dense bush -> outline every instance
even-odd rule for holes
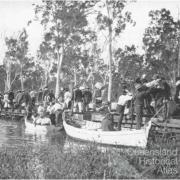
[[[24,145],[17,147],[5,147],[1,148],[0,153],[0,179],[7,178],[20,178],[25,179],[29,178],[33,179],[38,178],[44,178],[51,179],[62,178],[66,179],[73,178],[87,178],[91,179],[104,178],[134,178],[138,177],[138,173],[133,166],[129,165],[128,161],[121,157],[120,155],[108,152],[108,151],[103,152],[94,145],[89,145],[83,149],[79,147],[74,152],[73,147],[63,151],[62,146],[55,145],[47,146],[38,146],[32,147]]]
[[[75,147],[72,145],[68,146],[68,148],[64,148],[59,145],[50,145],[32,146],[28,146],[24,145],[16,147],[2,147],[0,150],[0,179],[7,179],[11,178],[16,179],[37,179],[41,178],[50,179],[93,179],[107,179],[138,178],[164,178],[169,177],[171,178],[178,177],[178,173],[173,176],[169,176],[166,174],[157,174],[157,168],[161,168],[153,165],[151,166],[145,165],[139,162],[138,159],[144,157],[150,159],[155,157],[139,155],[137,157],[133,152],[140,149],[130,149],[103,148],[93,144],[89,145]]]

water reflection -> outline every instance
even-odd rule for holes
[[[34,144],[38,145],[43,144],[51,144],[55,145],[56,144],[63,145],[66,138],[65,132],[63,131],[56,132],[52,134],[35,134],[27,132],[24,123],[24,121],[20,121],[2,120],[1,118],[0,123],[0,146],[5,145],[16,146],[24,144],[32,145]]]

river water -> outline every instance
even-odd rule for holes
[[[11,146],[17,146],[23,144],[32,145],[51,144],[56,145],[54,144],[62,145],[62,147],[67,140],[66,135],[64,131],[60,131],[53,134],[46,135],[44,134],[40,135],[29,133],[27,133],[25,129],[25,125],[23,120],[19,121],[5,120],[1,119],[0,122],[0,146],[4,145]]]

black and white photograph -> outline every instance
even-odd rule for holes
[[[42,0],[0,0],[0,179],[134,179],[180,179],[180,32],[180,0],[174,0]]]

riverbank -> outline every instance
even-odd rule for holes
[[[64,150],[62,146],[56,145],[45,145],[32,147],[32,146],[23,145],[14,147],[3,146],[0,150],[0,179],[43,179],[41,178],[50,179],[87,179],[101,179],[144,178],[176,178],[180,177],[179,174],[178,164],[179,160],[178,153],[175,149],[169,151],[166,149],[146,150],[131,148],[123,148],[119,149],[113,148],[98,148],[98,145],[90,144],[83,148],[79,147],[74,152],[73,146],[65,150]],[[161,158],[163,161],[157,161],[157,158]]]

